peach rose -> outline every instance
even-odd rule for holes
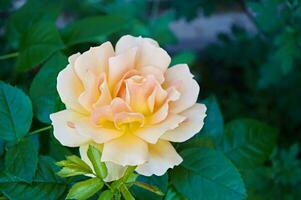
[[[81,158],[89,163],[86,153],[89,144],[97,146],[102,152],[102,161],[106,163],[109,173],[106,181],[116,180],[122,176],[127,166],[137,166],[136,172],[143,175],[149,176],[154,174],[159,176],[164,174],[168,169],[180,164],[182,160],[170,142],[184,142],[200,131],[203,126],[206,109],[205,105],[196,103],[199,91],[199,86],[186,64],[179,64],[168,68],[171,59],[165,50],[159,47],[158,43],[152,39],[125,35],[118,41],[114,50],[110,42],[106,42],[97,47],[93,47],[82,54],[78,53],[70,56],[68,66],[60,72],[57,78],[57,89],[62,101],[66,105],[66,109],[50,115],[54,129],[54,135],[62,145],[72,147],[80,147]]]

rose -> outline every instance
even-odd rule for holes
[[[81,158],[91,165],[86,153],[89,144],[96,146],[102,151],[102,161],[106,163],[108,170],[106,181],[116,180],[122,176],[127,166],[137,166],[136,173],[148,176],[154,174],[159,176],[164,174],[168,169],[180,164],[182,160],[173,147],[170,142],[184,142],[199,132],[203,125],[206,109],[205,105],[196,103],[199,91],[199,86],[186,64],[181,64],[168,68],[171,60],[166,51],[159,47],[158,43],[152,39],[125,35],[118,41],[114,50],[109,41],[97,47],[93,47],[82,54],[78,53],[70,56],[68,66],[60,72],[57,78],[57,89],[62,101],[66,106],[65,110],[50,115],[54,129],[54,135],[62,145],[73,147],[80,147]]]

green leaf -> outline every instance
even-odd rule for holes
[[[169,27],[170,27],[169,24],[173,21],[175,20],[175,12],[173,11],[168,11],[166,12],[165,12],[159,16],[152,20],[148,26],[148,28],[150,32],[150,37],[151,37],[158,41],[160,45],[164,45],[172,43],[176,41],[176,38],[174,34]]]
[[[25,71],[29,70],[33,68],[37,65],[42,63],[54,53],[64,47],[64,45],[61,39],[57,29],[53,23],[46,22],[42,22],[32,26],[27,32],[22,39],[20,50],[20,54],[17,59],[16,66],[18,71]]]
[[[205,147],[213,149],[215,149],[215,145],[213,139],[211,137],[207,136],[202,136],[204,137],[195,137],[183,143],[179,144],[178,145],[177,150],[181,150],[180,151],[185,149],[197,147]]]
[[[155,175],[148,177],[140,175],[136,180],[136,181],[148,184],[149,185],[157,187],[162,193],[166,193],[167,192],[168,184],[168,177],[167,172],[165,175],[161,176],[155,176]],[[151,200],[155,200],[162,199],[162,197],[154,193],[134,185],[134,186],[130,188],[134,195],[138,199]]]
[[[235,165],[242,169],[252,168],[264,162],[268,158],[272,151],[276,143],[277,134],[277,130],[269,126],[264,123],[254,120],[248,119],[239,119],[228,123],[225,128],[225,131],[223,139],[219,147],[219,149],[223,151],[228,158],[233,161]]]
[[[99,200],[112,200],[113,196],[112,192],[110,190],[106,190],[102,192],[101,193],[98,199]]]
[[[110,15],[105,15],[107,16],[95,16],[76,21],[72,24],[66,28],[66,29],[63,33],[63,38],[65,42],[67,45],[71,45],[79,43],[88,42],[103,41],[108,35],[120,30],[127,26],[129,26],[131,22],[123,17],[114,16]]]
[[[72,199],[83,200],[87,199],[92,196],[102,188],[104,184],[99,178],[92,178],[87,180],[79,182],[73,185],[68,194],[66,198],[67,199]]]
[[[172,66],[178,64],[186,63],[186,64],[190,66],[191,65],[195,63],[193,62],[195,62],[197,58],[197,54],[194,52],[188,51],[184,51],[186,52],[182,52],[175,55],[172,59],[171,67]]]
[[[198,135],[201,136],[209,136],[213,138],[214,139],[214,143],[217,144],[219,143],[222,137],[224,129],[224,122],[222,114],[218,104],[218,102],[215,96],[211,96],[206,99],[202,102],[206,105],[207,109],[206,113],[207,115],[204,122],[204,126],[201,131]]]
[[[88,164],[87,164],[77,156],[75,155],[71,155],[73,156],[68,156],[67,159],[69,161],[80,166],[81,167],[87,170],[91,170]]]
[[[7,174],[0,174],[0,191],[11,200],[27,200],[31,199],[38,200],[57,200],[61,196],[65,189],[66,185],[60,178],[55,175],[55,170],[56,172],[57,168],[53,163],[55,162],[51,158],[42,156],[39,159],[38,167],[35,175],[33,183],[30,184],[22,182],[19,180]]]
[[[29,98],[24,94],[21,90],[4,83],[0,81],[0,138],[10,141],[14,141],[18,140],[27,134],[31,125],[32,119],[32,105]]]
[[[32,182],[32,180],[35,174],[38,162],[38,151],[34,143],[29,139],[28,138],[21,140],[19,143],[15,144],[12,148],[8,150],[5,156],[5,171],[11,175],[16,177],[26,182]]]
[[[66,177],[75,176],[79,175],[92,174],[92,171],[88,165],[77,156],[73,155],[67,157],[67,160],[64,160],[56,163],[58,166],[63,167],[57,174],[62,177]]]
[[[276,0],[267,0],[269,1],[255,2],[250,2],[248,3],[248,7],[254,12],[255,16],[255,20],[257,23],[260,29],[267,32],[272,32],[276,30],[281,24],[282,20],[279,15],[279,5]],[[270,20],[273,19],[275,20]]]
[[[55,112],[62,108],[62,104],[58,95],[56,87],[56,82],[58,73],[68,64],[67,59],[62,53],[58,52],[53,55],[42,67],[35,77],[31,85],[30,90],[30,96],[32,100],[34,113],[35,115],[41,122],[49,124],[51,123],[49,116],[50,114]],[[44,88],[47,86],[47,89]]]
[[[171,181],[177,190],[189,199],[199,200],[237,200],[246,198],[246,193],[243,181],[238,171],[232,163],[220,152],[214,150],[203,148],[192,148],[183,151],[180,153],[184,161],[182,164],[171,171]]]
[[[92,164],[95,172],[97,176],[103,179],[107,176],[108,173],[107,170],[106,166],[104,162],[101,162],[101,153],[98,149],[91,145],[90,144],[87,153],[88,157]]]
[[[125,200],[135,200],[135,199],[130,192],[127,187],[123,184],[120,186],[120,188],[122,195],[123,196]]]
[[[168,189],[167,193],[165,197],[165,200],[186,200],[186,198],[184,197],[177,191],[176,190],[173,186],[170,186]]]
[[[0,158],[4,152],[4,141],[0,139]]]
[[[71,151],[66,147],[61,145],[55,138],[52,133],[50,136],[50,137],[48,153],[50,157],[51,157],[57,161],[65,159],[65,156],[69,156],[72,155]]]
[[[61,8],[62,1],[56,0],[42,0],[44,1],[36,0],[27,0],[26,3],[9,17],[7,31],[9,32],[6,34],[8,37],[10,42],[14,48],[18,47],[19,43],[21,40],[21,36],[34,24],[38,22],[44,21],[48,21],[54,23],[55,23],[56,19],[60,12]]]

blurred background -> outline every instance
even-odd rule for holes
[[[258,119],[278,129],[279,133],[277,147],[268,161],[249,175],[246,174],[246,184],[249,195],[248,199],[301,199],[301,170],[299,145],[301,140],[301,52],[301,0],[262,0],[258,1],[244,0],[191,0],[187,1],[179,0],[0,0],[0,80],[17,86],[30,94],[33,101],[40,95],[30,91],[32,81],[43,63],[59,50],[68,56],[79,51],[84,51],[107,40],[115,43],[120,36],[127,34],[154,38],[167,50],[172,57],[172,64],[183,63],[188,63],[201,87],[199,101],[210,98],[215,105],[215,114],[219,112],[218,120],[228,121],[241,117]],[[39,120],[34,120],[35,126],[40,127],[49,120],[47,113],[37,113]],[[57,110],[60,104],[51,102],[47,99],[43,103],[50,104],[50,110]],[[50,82],[45,84],[43,88],[52,87]],[[45,51],[36,50],[42,46]],[[42,151],[52,151],[50,147]],[[39,26],[31,27],[38,22]],[[39,109],[37,105],[35,111]]]

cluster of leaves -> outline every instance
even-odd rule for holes
[[[57,174],[62,177],[71,177],[81,175],[89,176],[93,177],[83,181],[78,182],[72,186],[67,195],[66,199],[87,199],[100,192],[98,199],[103,200],[120,199],[121,194],[125,200],[131,200],[135,199],[128,189],[134,185],[138,187],[149,191],[161,196],[164,195],[157,187],[149,185],[149,184],[137,181],[138,175],[133,173],[136,167],[128,167],[125,172],[123,177],[119,180],[115,181],[110,184],[107,183],[103,180],[107,177],[108,173],[105,163],[101,162],[101,153],[98,148],[90,145],[87,152],[87,155],[93,167],[93,169],[90,168],[90,166],[78,157],[74,155],[67,157],[67,160],[64,160],[57,163],[58,166],[63,167]]]
[[[296,190],[301,182],[301,162],[298,158],[298,154],[300,153],[299,145],[294,143],[288,150],[284,149],[278,150],[274,152],[270,159],[270,164],[267,166],[263,166],[251,171],[244,172],[244,176],[247,184],[250,189],[249,195],[249,199],[253,200],[270,199],[285,199],[292,200],[301,198],[300,190]]]

